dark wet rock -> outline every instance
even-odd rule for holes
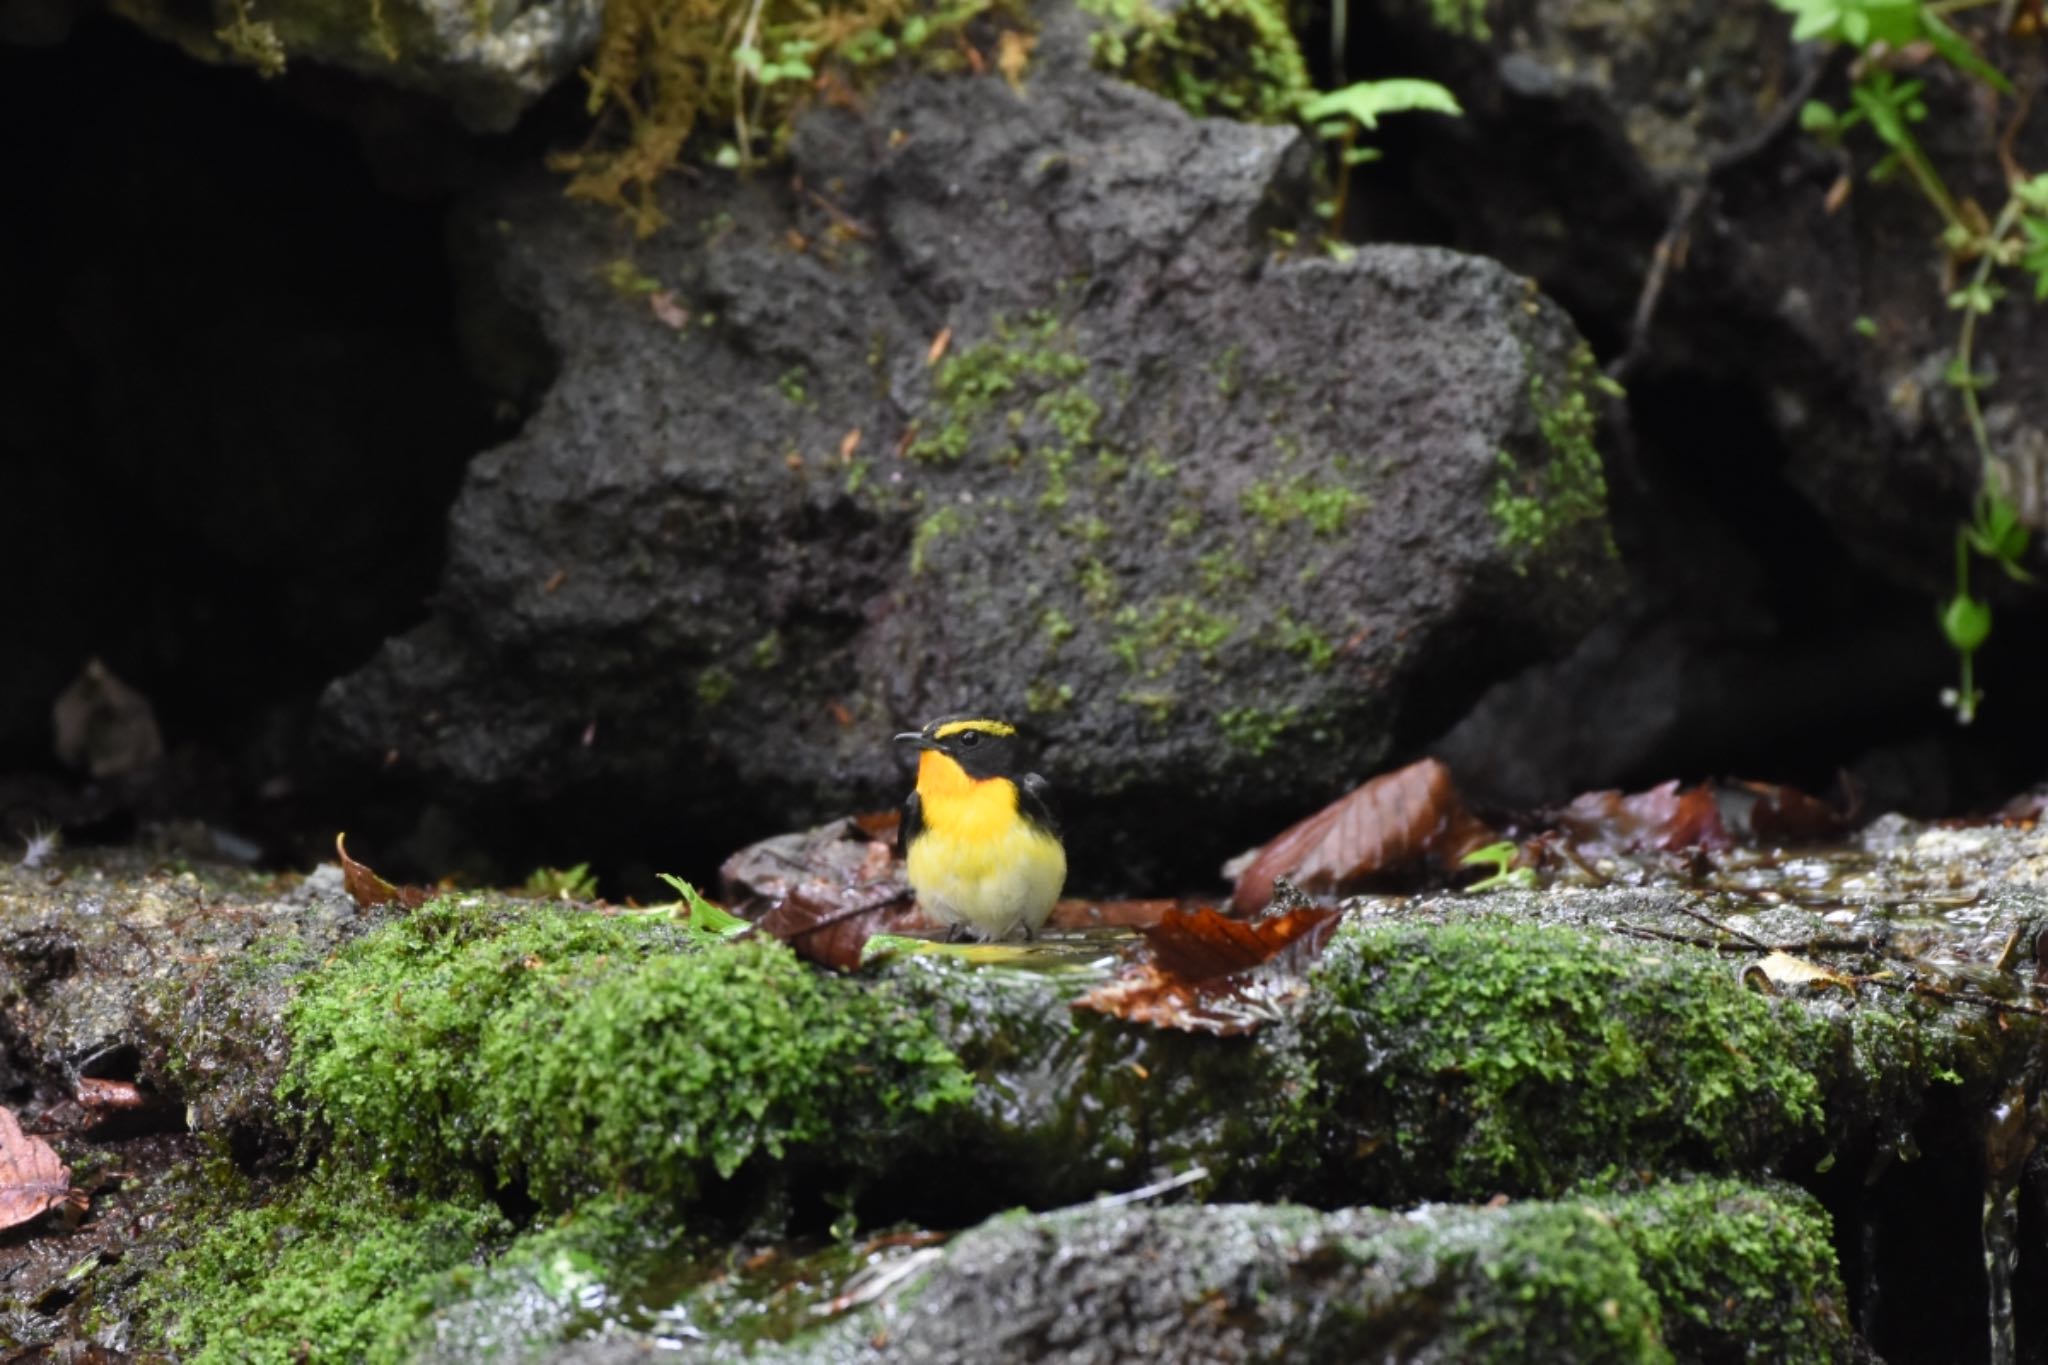
[[[271,880],[222,868],[178,871],[141,855],[84,860],[64,858],[56,875],[0,866],[0,1027],[9,1069],[29,1094],[12,1098],[46,1104],[66,1095],[80,1076],[140,1082],[148,1093],[183,1105],[173,1128],[275,1145],[285,1127],[272,1095],[287,1054],[282,1018],[294,978],[372,922],[342,893],[337,872],[306,879],[288,892]]]
[[[1849,1360],[1851,1340],[1825,1216],[1798,1190],[1709,1182],[1652,1187],[1644,1192],[1484,1208],[1426,1205],[1399,1215],[1357,1208],[1326,1214],[1295,1206],[1122,1207],[1091,1204],[1051,1214],[1011,1213],[964,1233],[943,1249],[913,1253],[929,1265],[881,1263],[865,1277],[873,1285],[895,1282],[877,1304],[757,1359],[912,1362],[1361,1360],[1470,1361],[1509,1341],[1515,1358],[1585,1361],[1709,1360],[1754,1357],[1790,1361]],[[645,1359],[643,1342],[628,1340],[569,1347],[542,1357],[557,1365],[613,1365]],[[691,1300],[685,1298],[669,1320],[689,1323]]]
[[[1574,873],[1610,885],[1354,903],[1295,1005],[1247,1039],[1159,1031],[1072,1008],[1112,967],[1113,936],[1047,943],[1009,964],[916,953],[858,975],[821,974],[767,942],[706,946],[664,912],[609,913],[474,895],[445,898],[393,922],[356,914],[327,871],[291,889],[244,875],[152,870],[142,858],[0,873],[0,961],[11,1106],[54,1123],[76,1074],[132,1079],[184,1103],[168,1112],[274,1183],[273,1194],[221,1186],[232,1220],[189,1203],[149,1243],[198,1245],[179,1270],[145,1277],[187,1332],[290,1333],[309,1302],[351,1342],[484,1331],[513,1310],[467,1309],[472,1293],[503,1296],[542,1337],[589,1328],[577,1297],[598,1287],[650,1311],[675,1302],[679,1229],[701,1239],[829,1221],[962,1227],[1014,1206],[1045,1209],[1186,1175],[1185,1198],[1411,1206],[1420,1201],[1577,1200],[1615,1171],[1799,1181],[1854,1235],[1864,1305],[1917,1254],[1971,1266],[1986,1143],[1995,1132],[2001,1169],[2024,1170],[2033,1130],[1990,1120],[2025,1108],[2043,1020],[2035,1001],[2048,849],[2038,828],[1941,829],[1890,821],[1831,858],[1729,854],[1698,868],[1599,860]],[[1663,1308],[1643,1318],[1680,1358],[1719,1358],[1712,1315],[1671,1316],[1671,1293],[1698,1294],[1689,1272],[1660,1287],[1637,1246],[1638,1277]],[[1931,1290],[1926,1322],[1973,1326],[1984,1298],[1973,1282],[1962,1297]],[[470,1227],[514,1263],[479,1279],[451,1227]],[[1462,1211],[1441,1216],[1483,1245],[1516,1224]],[[1800,984],[1764,960],[1776,950],[1834,973]],[[137,1287],[91,1270],[80,1303]],[[58,1143],[75,1168],[100,1140],[87,1132]],[[51,1340],[59,1325],[48,1311],[23,1326],[24,1339]],[[1363,1214],[1368,1242],[1407,1225]],[[1607,1223],[1566,1210],[1573,1239]],[[1791,1309],[1760,1317],[1804,1328],[1819,1319]],[[292,1162],[324,1154],[318,1177],[291,1177]],[[379,1196],[385,1178],[403,1179],[407,1201]],[[1930,1225],[1930,1206],[1967,1216]],[[505,1210],[536,1208],[524,1230]]]
[[[900,796],[886,733],[956,707],[984,708],[1034,723],[1066,793],[1109,811],[1133,843],[1199,843],[1157,828],[1162,795],[1191,817],[1246,822],[1247,805],[1325,797],[1409,736],[1431,732],[1503,671],[1575,638],[1616,589],[1592,430],[1600,398],[1571,327],[1528,283],[1481,260],[1428,249],[1370,246],[1348,259],[1282,259],[1269,230],[1299,223],[1311,157],[1296,131],[1194,120],[1166,102],[1087,70],[1055,29],[1021,95],[998,80],[905,78],[876,93],[862,117],[826,110],[799,127],[792,184],[734,185],[713,175],[667,201],[676,225],[622,261],[616,221],[536,183],[490,209],[478,245],[561,357],[560,376],[521,437],[475,462],[452,519],[450,560],[435,617],[327,692],[326,715],[343,746],[460,800],[517,803],[598,790],[698,832],[759,835],[771,808],[785,822]]]
[[[1645,431],[1668,440],[1686,426],[1730,438],[1724,452],[1646,453],[1646,476],[1691,519],[1741,518],[1738,496],[1765,510],[1757,485],[1788,484],[1850,557],[1885,580],[1934,595],[1951,586],[1952,519],[1966,514],[1979,466],[1955,392],[1940,377],[1955,349],[1960,315],[1950,308],[1936,239],[1942,221],[1905,181],[1874,185],[1863,178],[1884,149],[1861,129],[1837,152],[1799,131],[1791,102],[1815,73],[1814,97],[1846,105],[1846,63],[1789,42],[1790,18],[1767,0],[1600,6],[1539,2],[1489,24],[1444,21],[1495,9],[1395,0],[1381,7],[1408,56],[1454,83],[1469,116],[1455,125],[1412,128],[1416,192],[1440,212],[1451,240],[1535,275],[1608,352],[1623,352],[1652,253],[1687,193],[1702,192],[1630,378]],[[2005,197],[1996,149],[2007,114],[1928,63],[1930,117],[1914,131],[1954,190],[1995,212]],[[2039,525],[2041,458],[2048,445],[2048,402],[2035,385],[2000,384],[1986,392],[1987,418],[2022,501]],[[2042,312],[2015,297],[1979,330],[1979,366],[2010,374],[2041,350]],[[2020,165],[2040,163],[2048,126],[2035,118],[2016,149]],[[1823,207],[1831,185],[1846,173],[1856,185],[1838,212]],[[1733,415],[1757,418],[1749,450],[1735,448]],[[1993,40],[1986,55],[2017,69],[2021,50]],[[1743,472],[1736,481],[1699,466],[1702,461]]]

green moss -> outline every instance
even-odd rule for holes
[[[1191,596],[1173,595],[1159,601],[1147,613],[1132,605],[1121,608],[1112,619],[1117,629],[1109,650],[1131,670],[1156,678],[1170,669],[1190,653],[1209,663],[1235,630],[1235,623],[1229,618],[1208,611]]]
[[[1332,536],[1341,531],[1352,514],[1371,508],[1371,498],[1341,485],[1318,486],[1299,476],[1258,482],[1245,489],[1239,498],[1242,509],[1269,529],[1280,530],[1302,522],[1316,535]]]
[[[1149,722],[1156,728],[1163,728],[1169,721],[1178,703],[1178,697],[1171,692],[1154,690],[1134,689],[1119,694],[1118,701],[1144,712]]]
[[[1299,718],[1299,707],[1292,705],[1271,711],[1256,707],[1234,708],[1223,711],[1217,717],[1217,726],[1231,744],[1259,756],[1266,754],[1280,738]]]
[[[801,365],[784,371],[776,380],[776,387],[786,400],[799,408],[809,406],[809,400],[804,381],[806,372]]]
[[[701,704],[707,708],[717,707],[730,697],[736,683],[729,671],[722,667],[714,665],[703,670],[698,676],[696,683],[696,693]]]
[[[1386,1262],[1400,1278],[1413,1278],[1422,1267],[1433,1281],[1466,1282],[1465,1292],[1449,1294],[1434,1327],[1431,1357],[1479,1364],[1516,1361],[1633,1362],[1664,1365],[1672,1358],[1660,1337],[1658,1304],[1610,1219],[1585,1206],[1532,1204],[1507,1209],[1494,1219],[1459,1209],[1370,1237],[1347,1239],[1341,1244],[1356,1263],[1370,1268]],[[1427,1281],[1414,1292],[1429,1293]]]
[[[1851,1340],[1829,1218],[1810,1196],[1788,1185],[1765,1189],[1721,1178],[1657,1183],[1644,1190],[1595,1197],[1592,1204],[1610,1217],[1637,1264],[1641,1278],[1661,1306],[1664,1340],[1681,1360],[1717,1359],[1730,1341],[1742,1343],[1749,1358],[1788,1362],[1846,1360]]]
[[[980,431],[1024,433],[1029,424],[1045,446],[1066,452],[1066,462],[1093,443],[1102,408],[1079,384],[1089,368],[1085,358],[1057,344],[1062,326],[1054,315],[1040,311],[1017,323],[998,317],[991,338],[946,357],[937,368],[934,381],[935,399],[929,433],[920,435],[908,449],[914,459],[952,463],[964,457]]]
[[[1041,613],[1040,624],[1050,644],[1056,649],[1076,634],[1076,627],[1069,617],[1057,607],[1048,607]]]
[[[332,1173],[303,1182],[277,1201],[207,1219],[188,1248],[175,1254],[138,1296],[144,1336],[194,1365],[293,1365],[299,1362],[397,1362],[409,1357],[396,1345],[420,1312],[420,1287],[511,1232],[502,1212],[480,1197],[438,1199],[394,1194],[379,1182]]]
[[[1072,702],[1075,696],[1075,690],[1071,684],[1038,679],[1028,686],[1026,696],[1027,709],[1034,714],[1055,713],[1066,709]]]
[[[331,1131],[336,1149],[375,1170],[426,1183],[483,1171],[554,1208],[593,1191],[641,1190],[677,1205],[711,1178],[730,1176],[751,1158],[828,1148],[842,1164],[884,1160],[884,1133],[968,1094],[966,1077],[920,1016],[851,983],[818,975],[778,944],[753,941],[702,947],[670,917],[523,907],[517,911],[446,898],[347,947],[307,981],[287,1020],[295,1050],[282,1094],[306,1107]]]
[[[1518,553],[1518,568],[1525,572],[1530,558],[1548,548],[1556,538],[1586,525],[1596,526],[1609,557],[1617,554],[1607,524],[1607,491],[1602,463],[1594,438],[1598,422],[1590,401],[1599,377],[1590,349],[1581,344],[1569,359],[1562,395],[1552,400],[1541,374],[1531,374],[1529,396],[1549,458],[1540,469],[1525,472],[1505,450],[1496,455],[1501,472],[1488,508],[1501,527],[1500,544]]]
[[[1166,534],[1169,542],[1190,539],[1200,531],[1203,519],[1201,509],[1194,505],[1187,505],[1175,509],[1168,519],[1166,525]]]
[[[688,1253],[687,1237],[662,1207],[643,1197],[590,1199],[570,1214],[525,1231],[484,1264],[463,1263],[415,1282],[409,1291],[410,1309],[388,1326],[385,1339],[395,1360],[530,1360],[538,1345],[605,1331],[663,1268]]]
[[[765,671],[774,669],[782,662],[784,655],[784,643],[778,629],[771,629],[757,641],[751,652],[753,666],[756,670]]]
[[[1283,607],[1274,617],[1272,623],[1273,636],[1281,649],[1300,658],[1313,671],[1319,672],[1327,670],[1334,660],[1337,645],[1311,625],[1298,620]]]
[[[1078,563],[1077,573],[1085,605],[1093,612],[1099,615],[1114,606],[1120,596],[1120,589],[1113,573],[1105,562],[1096,556],[1090,555]]]
[[[1335,1105],[1371,1111],[1405,1165],[1441,1169],[1441,1193],[1482,1198],[1500,1190],[1549,1193],[1611,1163],[1649,1167],[1684,1160],[1723,1165],[1751,1164],[1820,1125],[1821,1080],[1831,1069],[1831,1029],[1794,1003],[1772,1001],[1746,989],[1718,962],[1570,929],[1477,920],[1433,926],[1367,926],[1339,936],[1316,970],[1322,988],[1310,1013],[1324,1074],[1336,1078]]]
[[[913,576],[921,575],[927,566],[932,548],[944,537],[957,534],[965,529],[965,519],[957,507],[947,506],[934,510],[920,521],[913,534],[911,549],[910,570]]]
[[[1213,596],[1250,582],[1253,576],[1250,569],[1233,551],[1216,550],[1203,553],[1196,559],[1196,570],[1205,592]]]
[[[1090,37],[1096,65],[1177,102],[1192,114],[1271,123],[1290,120],[1310,85],[1300,48],[1287,21],[1284,6],[1271,0],[1186,0],[1167,11],[1142,0],[1083,0],[1084,8],[1104,19],[1104,26]]]
[[[1486,16],[1487,0],[1429,0],[1429,9],[1434,22],[1445,31],[1481,41],[1488,41],[1493,34]]]
[[[604,268],[605,281],[614,291],[627,298],[641,298],[658,291],[661,287],[660,281],[644,272],[630,258],[618,257],[608,262]]]

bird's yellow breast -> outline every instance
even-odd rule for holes
[[[927,750],[920,758],[918,782],[923,827],[907,849],[907,874],[927,911],[943,922],[964,924],[988,937],[1001,937],[1020,927],[1030,933],[1045,922],[1064,882],[1067,861],[1059,839],[1025,818],[1019,810],[1017,787],[1007,778],[972,779],[951,757]]]

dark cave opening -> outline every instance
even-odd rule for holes
[[[312,69],[268,83],[246,71],[210,68],[109,21],[91,23],[54,49],[0,47],[0,118],[36,133],[13,144],[17,210],[0,218],[0,248],[15,265],[0,281],[0,342],[16,364],[7,421],[0,425],[0,505],[6,506],[11,658],[0,685],[0,817],[88,825],[108,810],[225,821],[285,858],[304,787],[306,721],[317,689],[424,614],[442,562],[445,518],[468,459],[517,424],[517,397],[492,392],[471,372],[458,337],[461,284],[446,252],[445,217],[468,172],[489,151],[425,103]],[[151,701],[168,758],[147,781],[68,785],[51,755],[51,702],[93,657]]]

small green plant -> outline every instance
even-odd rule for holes
[[[1379,150],[1358,145],[1358,134],[1375,130],[1382,114],[1420,110],[1459,116],[1463,111],[1450,91],[1437,83],[1416,79],[1391,79],[1361,82],[1308,98],[1301,107],[1301,118],[1326,139],[1336,143],[1337,177],[1334,195],[1325,207],[1329,222],[1342,224],[1353,167],[1378,159]]]
[[[587,863],[580,863],[568,868],[538,868],[529,875],[522,888],[524,895],[531,898],[570,901],[589,901],[597,899],[597,883]]]
[[[1534,869],[1512,867],[1520,851],[1514,842],[1503,840],[1472,851],[1459,860],[1462,867],[1490,867],[1492,872],[1465,888],[1469,892],[1486,892],[1501,889],[1534,889],[1538,883]]]
[[[1874,183],[1905,177],[1943,221],[1940,243],[1957,284],[1946,301],[1960,315],[1957,348],[1944,377],[1956,390],[1979,458],[1980,485],[1969,520],[1956,530],[1956,591],[1940,612],[1942,630],[1959,661],[1958,686],[1943,690],[1942,701],[1963,725],[1972,722],[1984,698],[1974,675],[1974,657],[1991,633],[1991,608],[1971,590],[1972,557],[1987,560],[2016,581],[2031,582],[2022,565],[2029,534],[2006,491],[2007,467],[1994,448],[1978,395],[1992,380],[1976,368],[1976,328],[2009,296],[2001,271],[2030,277],[2036,302],[2048,299],[2048,175],[2028,175],[2005,159],[2007,199],[1995,216],[1950,188],[1912,131],[1929,117],[1924,79],[1901,78],[1907,62],[1929,53],[1983,88],[1985,98],[2015,97],[2013,84],[1942,17],[1963,6],[1915,0],[1773,0],[1795,18],[1793,37],[1846,45],[1857,51],[1846,108],[1811,100],[1800,110],[1803,129],[1832,144],[1859,128],[1868,128],[1887,150],[1868,174]],[[2009,149],[2018,130],[2016,122],[2003,139]]]

